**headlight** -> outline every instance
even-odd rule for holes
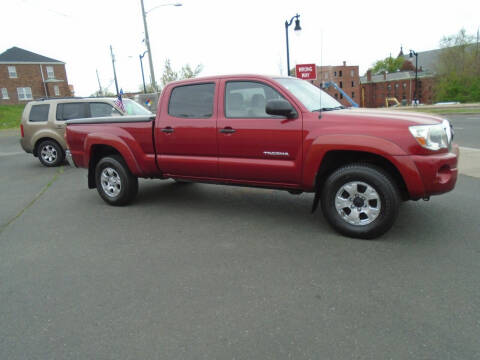
[[[437,150],[445,148],[448,148],[450,142],[452,138],[452,132],[450,124],[447,120],[443,120],[442,124],[432,125],[426,125],[410,126],[409,129],[411,133],[415,138],[420,145],[425,148],[431,150]]]

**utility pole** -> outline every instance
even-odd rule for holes
[[[99,95],[102,96],[103,96],[103,92],[99,77],[98,69],[96,69],[97,81],[98,81],[99,89]]]
[[[150,71],[151,81],[151,85],[155,92],[157,89],[154,72],[152,57],[152,54],[150,46],[148,30],[146,18],[146,14],[144,6],[144,1],[140,0],[141,4],[142,14],[144,26],[145,37],[145,41],[147,49],[148,54]]]
[[[110,49],[111,53],[112,63],[114,75],[114,79],[116,88],[116,92],[117,96],[119,96],[119,92],[117,79],[115,65],[115,60],[112,47],[110,44]]]

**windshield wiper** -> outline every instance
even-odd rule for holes
[[[312,112],[315,112],[330,111],[343,109],[347,108],[345,106],[341,105],[340,106],[334,107],[325,107],[318,109],[312,110]]]

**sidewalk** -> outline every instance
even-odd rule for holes
[[[465,147],[460,147],[459,170],[460,173],[466,175],[478,178],[480,178],[480,149]]]

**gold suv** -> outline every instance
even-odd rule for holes
[[[67,98],[59,99],[55,99],[38,100],[27,103],[24,110],[21,121],[21,136],[20,143],[22,147],[27,153],[31,153],[38,158],[43,165],[50,167],[59,165],[63,163],[65,159],[65,151],[67,147],[64,137],[65,127],[65,120],[81,118],[133,115],[147,115],[152,113],[131,99],[123,99],[125,111],[118,107],[115,103],[116,98]]]

